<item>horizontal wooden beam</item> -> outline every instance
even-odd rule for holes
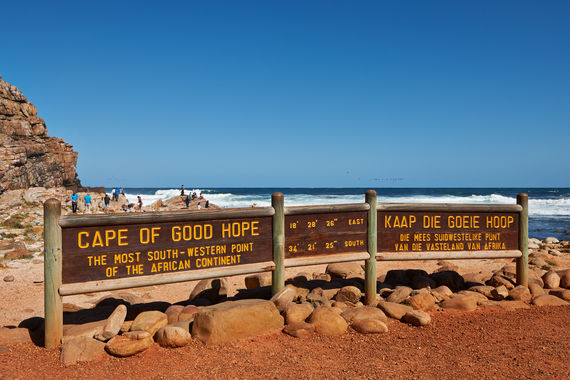
[[[456,251],[434,252],[428,251],[400,253],[388,253],[381,252],[376,254],[376,261],[394,261],[417,260],[432,260],[443,259],[447,260],[458,259],[481,259],[504,258],[517,258],[523,256],[520,250],[507,250],[503,251]]]
[[[355,204],[343,204],[329,205],[307,206],[301,206],[285,207],[285,215],[292,215],[313,214],[332,213],[347,212],[364,211],[368,211],[370,208],[369,204],[365,203],[359,203]]]
[[[70,215],[64,216],[59,219],[59,225],[64,228],[98,226],[128,225],[133,224],[141,224],[165,222],[184,222],[208,220],[233,219],[238,218],[274,216],[274,209],[271,207],[257,207],[255,208],[229,209],[220,209],[208,211],[197,211],[175,212],[163,213],[159,212],[147,213],[129,213],[109,215]]]
[[[420,204],[416,203],[378,203],[377,208],[378,211],[397,211],[420,212],[430,211],[439,212],[501,212],[522,212],[522,207],[517,204],[464,204],[442,203],[424,203]]]
[[[273,261],[220,268],[215,268],[181,272],[173,272],[144,276],[87,282],[62,285],[59,289],[60,296],[67,296],[94,292],[109,291],[132,288],[166,284],[198,280],[264,272],[275,269],[275,265]]]
[[[323,264],[343,262],[363,260],[366,260],[370,258],[369,252],[357,252],[355,253],[351,253],[335,254],[327,255],[311,256],[285,259],[284,267],[294,267],[314,265]]]

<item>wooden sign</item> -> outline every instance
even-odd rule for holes
[[[519,250],[518,236],[519,230],[519,213],[515,212],[447,212],[379,211],[377,220],[378,226],[378,252],[417,252],[460,251],[486,251]]]
[[[337,213],[285,215],[285,258],[352,252],[366,252],[367,248],[367,212],[341,212]]]
[[[184,222],[139,224],[87,227],[62,228],[63,283],[71,283],[148,275],[171,272],[186,271],[271,261],[272,257],[272,217],[257,217],[251,218]]]

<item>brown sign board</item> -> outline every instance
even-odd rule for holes
[[[406,252],[481,251],[518,250],[519,212],[464,212],[442,211],[435,212],[395,211],[378,211],[378,252]]]
[[[311,214],[289,215],[285,216],[285,259],[290,258],[353,252],[367,252],[367,211],[361,212],[344,212],[320,214]]]
[[[272,260],[272,217],[252,217],[236,219],[120,225],[88,227],[71,227],[62,229],[62,280],[63,284],[149,275],[163,273],[185,271],[263,262]]]

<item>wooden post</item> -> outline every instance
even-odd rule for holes
[[[367,190],[365,197],[365,201],[371,206],[368,212],[367,235],[367,242],[368,252],[370,256],[365,263],[365,305],[372,305],[376,302],[377,282],[377,264],[376,260],[377,246],[377,193],[373,190]]]
[[[275,212],[273,216],[273,260],[276,268],[272,272],[272,295],[274,295],[282,289],[283,289],[285,282],[284,253],[285,231],[284,200],[284,194],[277,192],[272,195],[272,206]]]
[[[521,257],[516,260],[516,281],[517,285],[521,285],[528,286],[528,210],[528,195],[524,193],[517,194],[517,202],[522,208],[519,219],[519,248],[522,253]]]
[[[62,298],[58,292],[62,282],[62,235],[58,220],[61,215],[61,205],[59,200],[52,198],[44,202],[44,297],[45,329],[44,344],[47,349],[56,348],[60,346],[63,334],[63,313]]]

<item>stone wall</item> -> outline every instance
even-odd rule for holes
[[[8,190],[18,189],[38,186],[47,187],[80,187],[81,185],[76,173],[77,153],[73,151],[72,146],[63,140],[55,137],[48,136],[45,121],[37,116],[37,108],[27,100],[19,89],[2,80],[0,75],[0,194]]]

